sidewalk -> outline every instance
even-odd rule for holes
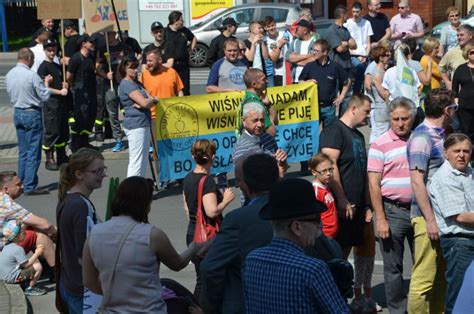
[[[15,128],[13,122],[13,115],[14,111],[13,107],[0,107],[0,160],[5,163],[13,163],[17,161],[18,155],[18,148]],[[128,149],[114,154],[111,150],[114,144],[114,139],[108,139],[101,143],[93,141],[91,144],[100,148],[101,151],[106,159],[128,159]]]

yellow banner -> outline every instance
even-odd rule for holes
[[[236,114],[242,101],[244,92],[232,92],[230,93],[219,93],[162,99],[156,108],[157,115],[156,122],[157,140],[187,137],[197,135],[204,135],[235,130],[237,125]],[[319,120],[317,86],[313,83],[304,83],[281,87],[268,88],[268,96],[276,111],[279,125],[284,125]]]

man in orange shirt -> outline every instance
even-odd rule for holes
[[[143,73],[141,79],[144,86],[150,96],[156,97],[160,100],[161,99],[179,96],[183,96],[184,95],[183,91],[184,85],[178,73],[172,68],[165,67],[163,64],[162,54],[159,49],[154,49],[147,52],[146,57],[146,68]],[[152,131],[155,135],[155,118],[156,120],[155,106],[151,107],[152,123]],[[157,161],[157,152],[153,152],[152,146],[149,153],[153,153],[155,161]],[[160,189],[169,183],[167,182],[160,182]],[[159,170],[158,163],[156,163],[157,174]]]

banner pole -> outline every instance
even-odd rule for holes
[[[114,0],[111,0],[113,12],[115,17],[115,19],[117,26],[119,37],[121,42],[123,43],[122,30],[121,32],[120,24],[118,19],[118,15],[117,14],[115,5]]]
[[[64,40],[64,19],[61,19],[61,42],[62,60],[63,81],[64,82],[66,82],[66,69],[65,59]]]

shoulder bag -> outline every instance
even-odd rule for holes
[[[193,241],[197,243],[205,242],[211,238],[215,237],[220,228],[221,220],[220,216],[216,218],[212,219],[215,224],[208,224],[204,215],[204,212],[202,204],[203,190],[204,183],[208,175],[204,175],[199,181],[198,190],[198,205],[196,215],[196,223],[194,236]]]

